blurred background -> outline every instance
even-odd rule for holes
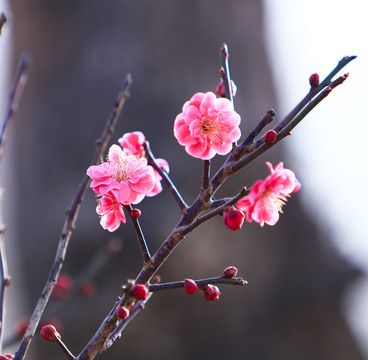
[[[341,1],[234,0],[225,4],[220,0],[154,1],[78,1],[15,0],[2,3],[9,19],[0,38],[3,74],[0,82],[8,88],[20,56],[25,51],[32,58],[29,78],[7,147],[2,172],[2,181],[6,189],[4,208],[8,230],[6,240],[12,277],[6,337],[10,337],[14,323],[32,312],[46,280],[55,252],[67,209],[88,166],[97,139],[127,72],[132,73],[134,84],[113,138],[114,143],[124,132],[140,130],[145,133],[156,156],[166,158],[171,166],[171,177],[188,203],[194,200],[201,182],[201,161],[189,157],[172,135],[173,122],[185,101],[198,91],[214,91],[219,81],[219,51],[222,41],[229,45],[231,74],[238,87],[235,105],[242,118],[241,131],[246,137],[270,108],[276,109],[279,120],[309,91],[309,75],[317,71],[323,79],[344,55],[360,56],[346,68],[352,75],[345,84],[337,89],[294,131],[292,136],[225,184],[221,194],[229,195],[267,175],[266,160],[276,164],[280,161],[295,171],[304,188],[288,201],[285,212],[276,226],[260,228],[258,224],[246,224],[241,231],[233,232],[224,226],[222,218],[213,219],[186,238],[160,271],[163,282],[214,276],[230,265],[235,265],[250,284],[245,288],[221,287],[221,301],[207,303],[199,294],[189,297],[179,290],[157,294],[111,349],[101,355],[100,359],[188,359],[366,359],[368,351],[364,347],[367,306],[366,293],[367,252],[364,219],[367,194],[361,189],[367,178],[367,141],[358,134],[364,134],[364,92],[360,86],[367,81],[366,58],[367,43],[363,38],[363,2],[355,0],[345,4]],[[134,278],[140,269],[141,255],[132,229],[127,224],[114,233],[124,242],[122,251],[112,256],[96,278],[96,296],[70,300],[54,314],[62,321],[62,337],[72,352],[78,354],[94,333],[120,293],[120,286],[128,278]],[[96,200],[90,190],[84,201],[63,270],[75,278],[95,254],[108,243],[113,235],[101,229],[95,212]],[[165,192],[140,204],[142,225],[151,250],[155,251],[179,219],[176,202]],[[36,335],[28,359],[64,359],[63,353]],[[219,168],[223,157],[214,161],[213,169]],[[1,114],[6,112],[6,101],[1,103]],[[360,130],[356,136],[347,126]]]

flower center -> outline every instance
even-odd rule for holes
[[[141,164],[137,161],[137,157],[134,155],[127,155],[123,154],[125,155],[119,156],[118,161],[117,161],[110,165],[112,165],[112,177],[116,180],[120,182],[123,182],[129,180],[132,174],[140,168],[141,168]]]
[[[218,118],[215,116],[202,116],[201,126],[202,134],[204,135],[208,135],[212,134],[216,132],[218,128]]]

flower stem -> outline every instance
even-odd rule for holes
[[[124,206],[128,213],[133,225],[135,231],[137,236],[138,242],[140,246],[142,252],[143,258],[144,263],[148,263],[150,261],[151,257],[145,238],[141,227],[139,223],[138,217],[134,216],[132,216],[132,212],[133,208],[132,205],[124,205]]]
[[[147,140],[144,144],[144,148],[147,156],[148,158],[148,163],[159,173],[171,194],[172,194],[174,198],[178,204],[181,210],[184,211],[187,207],[187,205],[179,192],[176,187],[171,180],[167,173],[160,168],[157,164],[155,160],[155,158],[150,148],[150,144]]]

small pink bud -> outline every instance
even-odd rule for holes
[[[219,287],[209,284],[205,286],[201,290],[204,297],[207,301],[211,301],[218,300],[220,295]]]
[[[131,290],[131,295],[135,300],[140,301],[145,300],[147,297],[149,293],[149,291],[146,285],[140,284],[134,284]]]
[[[197,290],[198,287],[196,283],[191,279],[185,279],[184,282],[184,289],[186,293],[190,295],[194,294]]]
[[[129,310],[126,308],[122,306],[119,306],[116,311],[116,314],[118,318],[122,320],[126,319],[129,315]]]
[[[216,91],[219,96],[224,98],[226,97],[225,92],[225,86],[223,80],[221,80],[219,84],[216,87]],[[232,94],[233,98],[235,96],[237,91],[237,87],[235,84],[233,80],[231,80],[231,86]]]
[[[66,298],[69,294],[73,285],[73,279],[67,274],[60,274],[60,275],[56,283],[52,292],[52,296],[56,299],[61,299]]]
[[[275,142],[277,137],[277,135],[275,131],[274,130],[270,130],[265,133],[264,138],[267,144],[271,144]]]
[[[238,270],[235,266],[230,266],[226,268],[223,273],[223,277],[226,278],[230,279],[234,278],[237,274]]]
[[[316,73],[315,73],[311,75],[309,79],[309,82],[312,89],[316,88],[320,83],[319,75]]]
[[[40,333],[43,339],[47,341],[54,342],[56,342],[57,337],[58,338],[60,339],[61,337],[59,333],[57,332],[56,328],[52,325],[46,325],[42,327]]]
[[[233,230],[237,230],[241,229],[242,225],[243,225],[245,216],[243,212],[239,210],[232,206],[228,206],[224,208],[223,213],[225,225],[230,229]]]
[[[137,219],[138,218],[141,216],[141,211],[138,209],[136,208],[131,210],[131,215],[132,217]]]

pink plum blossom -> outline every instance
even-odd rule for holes
[[[276,224],[279,219],[279,213],[282,213],[282,207],[285,203],[289,195],[299,190],[301,185],[292,171],[283,167],[283,163],[281,161],[274,169],[271,164],[272,163],[266,162],[267,165],[271,173],[265,180],[258,180],[251,189],[248,195],[239,200],[236,205],[238,209],[239,209],[246,213],[246,220],[250,222],[254,221],[259,223],[263,227],[265,223],[272,226]]]
[[[145,142],[145,138],[144,134],[140,131],[136,131],[128,133],[127,133],[122,136],[122,137],[118,139],[118,141],[121,146],[127,154],[136,155],[139,157],[142,157],[144,153],[144,149],[143,146]]]
[[[98,199],[98,205],[95,211],[101,216],[100,223],[103,228],[111,232],[115,231],[120,225],[121,221],[122,222],[126,223],[126,220],[122,205],[119,203],[113,194],[107,194]]]
[[[160,174],[154,169],[155,183],[153,188],[150,193],[147,193],[146,196],[151,197],[155,196],[160,193],[163,189],[161,183],[162,178]],[[157,165],[161,168],[167,173],[169,173],[169,166],[168,162],[164,159],[160,158],[156,158],[158,159],[155,159]]]
[[[127,154],[136,155],[140,158],[145,156],[144,145],[145,141],[145,137],[143,133],[139,131],[134,132],[126,133],[118,140],[119,144],[123,147],[123,151]],[[155,179],[155,183],[154,187],[150,192],[145,195],[151,197],[158,195],[162,191],[162,187],[161,182],[162,178],[157,171],[153,167]],[[168,162],[164,159],[159,158],[155,160],[158,166],[164,169],[169,174],[169,167]]]
[[[224,155],[230,152],[232,148],[232,143],[236,141],[240,138],[241,134],[239,127],[240,121],[240,115],[235,112],[231,101],[225,98],[216,98],[215,94],[211,92],[204,93],[198,92],[188,101],[184,105],[181,113],[176,117],[174,125],[174,134],[179,143],[184,146],[188,154],[194,157],[206,160],[213,158],[217,154]]]
[[[152,167],[147,165],[147,161],[144,157],[139,158],[134,155],[128,155],[117,145],[112,145],[109,150],[107,161],[97,166],[90,166],[87,170],[87,175],[91,177],[92,181],[90,186],[94,190],[96,194],[102,196],[111,193],[119,203],[126,205],[137,204],[142,201],[145,196],[152,191],[155,184],[155,175]]]

